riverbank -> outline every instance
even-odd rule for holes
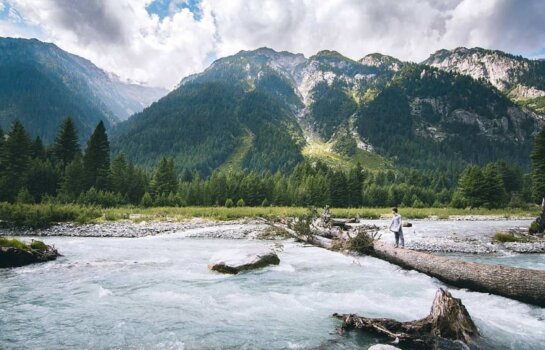
[[[166,222],[184,222],[197,218],[214,221],[230,221],[244,219],[262,218],[272,220],[281,218],[302,216],[308,213],[308,209],[303,207],[160,207],[148,208],[132,207],[104,208],[66,204],[16,204],[0,203],[0,224],[5,227],[43,228],[60,223],[91,224],[107,222],[128,221],[136,223],[153,221]],[[467,209],[445,208],[401,208],[402,216],[408,219],[451,220],[463,221],[472,220],[499,220],[529,218],[535,218],[539,213],[539,208],[536,206],[529,209]],[[330,213],[335,217],[358,217],[364,219],[377,219],[389,217],[391,208],[333,208]]]

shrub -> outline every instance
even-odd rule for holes
[[[237,201],[236,206],[239,207],[244,207],[245,205],[245,201],[241,198]]]
[[[266,207],[270,206],[269,201],[268,202],[267,198],[265,198],[262,203],[261,205],[262,207]]]
[[[146,208],[148,208],[152,206],[153,204],[153,200],[151,196],[148,192],[145,192],[140,202],[140,206]]]
[[[529,232],[530,234],[534,234],[538,233],[539,226],[537,222],[537,221],[534,220],[530,225]]]
[[[30,245],[30,249],[31,248],[35,250],[41,251],[45,251],[49,248],[48,247],[46,244],[41,241],[37,241],[33,240]]]
[[[232,199],[230,198],[228,198],[225,202],[225,207],[230,208],[234,206],[234,203]]]
[[[16,198],[16,202],[22,204],[31,204],[35,202],[34,197],[30,194],[29,190],[25,187],[23,187],[18,193]]]
[[[507,242],[519,242],[521,239],[518,238],[512,234],[507,232],[497,232],[492,238],[493,241],[496,242],[506,243]]]
[[[353,238],[349,240],[347,245],[348,249],[357,252],[361,254],[365,254],[367,255],[373,252],[374,248],[374,242],[376,239],[376,233],[371,233],[365,230],[359,230],[357,235]]]

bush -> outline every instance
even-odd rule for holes
[[[534,234],[538,233],[539,226],[537,222],[537,221],[534,220],[530,225],[529,232],[530,234]]]
[[[30,245],[30,249],[31,248],[35,250],[41,251],[45,251],[49,248],[48,247],[46,244],[41,241],[37,241],[33,240]]]
[[[225,207],[230,208],[234,206],[234,203],[232,199],[230,198],[228,198],[225,202]]]
[[[512,234],[507,232],[497,232],[492,238],[493,241],[496,242],[506,243],[507,242],[517,242],[522,241],[520,240],[522,239],[518,238]]]
[[[265,198],[262,203],[261,205],[262,207],[266,207],[270,206],[269,201]]]
[[[62,205],[40,204],[18,204],[0,203],[0,221],[3,221],[3,226],[40,228],[46,227],[59,222],[78,221],[82,219],[87,222],[101,216],[101,213],[95,208],[88,208],[75,205]]]
[[[236,206],[239,207],[244,207],[245,205],[245,201],[241,198],[237,201]]]
[[[146,208],[148,208],[152,206],[153,204],[153,200],[151,196],[148,192],[145,192],[140,202],[140,206]]]
[[[25,187],[23,187],[18,193],[16,199],[16,203],[25,204],[31,204],[35,202],[34,197],[30,194],[29,190]]]
[[[367,231],[363,230],[359,230],[358,234],[353,238],[349,240],[347,245],[348,249],[362,254],[368,255],[373,252],[374,248],[374,242],[376,238],[376,233],[371,233]]]

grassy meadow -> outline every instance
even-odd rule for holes
[[[18,204],[0,203],[0,224],[5,227],[22,227],[37,228],[46,227],[59,222],[72,222],[80,224],[124,220],[129,220],[137,222],[146,221],[182,221],[197,218],[222,221],[250,218],[264,218],[268,219],[301,216],[307,213],[309,209],[302,207],[160,207],[145,208],[128,206],[112,208],[91,207],[72,204]],[[530,209],[466,209],[444,208],[400,208],[401,215],[408,219],[424,219],[428,218],[443,219],[459,216],[481,216],[502,218],[517,217],[536,217],[540,209],[536,206]],[[390,208],[334,208],[330,211],[334,217],[356,217],[374,219],[390,216]]]

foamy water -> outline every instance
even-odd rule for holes
[[[313,247],[306,247],[293,242],[283,242],[280,265],[234,276],[212,273],[206,268],[210,258],[224,250],[261,248],[272,243],[259,241],[187,238],[184,234],[129,239],[107,238],[47,238],[46,243],[56,245],[65,256],[53,262],[0,271],[0,348],[139,349],[260,349],[357,348],[375,343],[377,339],[352,333],[341,337],[335,332],[340,322],[330,317],[333,312],[357,313],[373,317],[389,317],[405,321],[427,316],[436,290],[442,283],[422,274],[406,271],[380,260],[367,257],[355,258]],[[487,348],[508,349],[542,349],[545,342],[545,310],[501,297],[461,290],[451,290],[455,296],[461,298],[483,334],[482,342]]]

